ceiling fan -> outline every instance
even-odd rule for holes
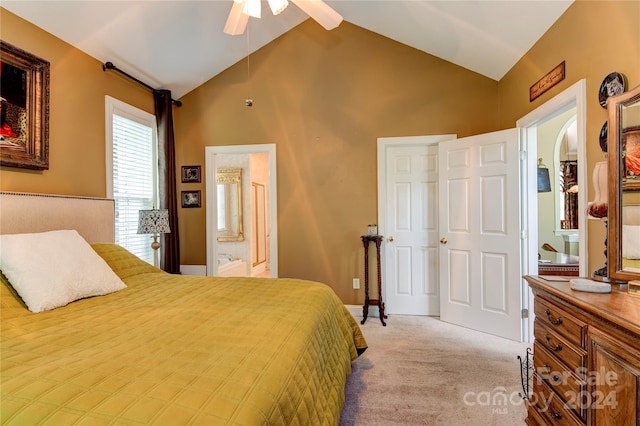
[[[261,0],[234,0],[231,10],[224,28],[224,33],[231,35],[239,35],[244,33],[249,17],[261,18]],[[343,21],[343,17],[321,0],[290,0],[326,29],[330,30],[337,27]],[[268,0],[269,5],[274,15],[280,14],[288,5],[288,0]]]

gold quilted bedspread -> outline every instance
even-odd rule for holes
[[[114,244],[95,244],[94,248],[129,287],[117,293],[73,302],[65,307],[37,314],[30,312],[1,284],[1,425],[70,424],[247,425],[334,425],[338,423],[344,400],[344,386],[351,369],[351,363],[367,346],[356,322],[331,289],[324,284],[292,279],[224,278],[169,275],[151,266]]]

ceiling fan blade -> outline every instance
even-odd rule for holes
[[[239,3],[234,1],[223,31],[227,34],[232,35],[239,35],[243,34],[246,28],[248,22],[249,16],[243,13],[244,1]]]
[[[295,4],[312,18],[325,28],[325,29],[330,30],[337,27],[343,20],[342,16],[321,0],[290,0]]]

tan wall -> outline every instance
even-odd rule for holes
[[[497,126],[497,82],[345,22],[329,33],[313,21],[309,20],[250,56],[249,81],[247,62],[242,61],[182,98],[183,107],[175,110],[178,165],[203,164],[205,146],[275,143],[277,152],[278,236],[279,275],[320,281],[329,284],[346,303],[362,303],[362,290],[352,290],[352,277],[363,277],[363,249],[359,236],[367,232],[367,224],[377,222],[377,137],[456,133],[463,136],[490,131]],[[204,208],[184,210],[180,219],[182,263],[204,264],[206,260]],[[250,109],[243,104],[248,95],[255,101]]]
[[[149,91],[141,88],[111,71],[103,72],[101,63],[88,55],[0,7],[0,36],[2,40],[50,62],[49,171],[32,171],[0,166],[0,190],[35,192],[106,197],[105,144],[105,95],[109,95],[149,112],[153,113],[153,98]]]
[[[588,200],[594,200],[594,190],[591,183],[591,175],[596,163],[605,159],[599,145],[600,130],[607,119],[607,111],[600,106],[598,92],[603,79],[613,71],[620,72],[627,77],[628,89],[640,84],[640,1],[622,1],[618,2],[577,0],[565,13],[520,61],[510,71],[499,83],[501,111],[501,128],[514,127],[516,121],[579,80],[586,79],[587,113],[586,135],[587,175],[589,180],[587,184]],[[589,220],[588,225],[588,243],[589,273],[604,265],[605,259],[604,254],[605,226],[603,221]],[[562,61],[566,61],[566,79],[532,102],[529,102],[529,87]]]
[[[613,70],[627,75],[630,86],[640,84],[639,35],[640,2],[588,2],[579,0],[499,83],[347,23],[328,33],[310,20],[252,55],[249,80],[244,60],[184,97],[184,106],[176,109],[177,165],[204,164],[204,146],[263,143],[277,144],[280,275],[323,281],[332,286],[345,303],[361,303],[363,293],[351,289],[351,277],[362,277],[362,250],[359,236],[366,232],[366,224],[376,221],[376,141],[377,137],[454,133],[464,136],[515,126],[514,122],[581,78],[587,78],[588,106],[587,126],[589,175],[596,161],[603,159],[596,140],[607,113],[598,104],[597,92],[602,79]],[[51,62],[50,171],[37,172],[0,167],[0,189],[94,196],[105,196],[104,121],[104,95],[108,94],[152,113],[153,99],[147,91],[111,72],[103,73],[100,62],[0,8],[0,38]],[[181,209],[180,216],[182,264],[205,264],[205,198],[201,209]],[[534,82],[564,59],[567,65],[567,79],[530,104],[527,90]],[[602,264],[603,224],[590,221],[589,260],[593,270]],[[251,109],[243,105],[248,95],[256,102]],[[188,189],[204,189],[204,185],[189,184]]]

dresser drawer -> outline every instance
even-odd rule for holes
[[[584,367],[586,367],[586,351],[582,348],[575,345],[570,342],[564,337],[549,328],[537,318],[534,322],[534,335],[537,343],[541,345],[557,358],[564,363],[568,370],[578,373],[584,373]]]
[[[587,325],[557,306],[538,296],[535,300],[534,309],[535,317],[550,328],[566,338],[574,344],[582,348],[586,348],[586,341]]]
[[[584,422],[574,414],[570,407],[567,406],[551,388],[544,383],[540,377],[534,374],[533,392],[531,398],[531,402],[539,414],[546,419],[549,424],[561,426],[569,426],[584,425]]]
[[[535,405],[528,401],[526,402],[527,409],[527,417],[525,420],[526,426],[546,426],[548,425],[547,421],[543,415],[538,409]]]
[[[530,397],[527,402],[527,424],[531,426],[562,424],[570,424],[594,426],[640,426],[640,299],[629,294],[623,286],[612,285],[611,293],[597,294],[574,291],[569,282],[549,281],[540,277],[525,276],[535,297],[534,314],[534,375]],[[587,384],[587,390],[579,394],[579,401],[567,399],[566,389],[574,389],[573,385],[558,383],[549,376],[548,370],[565,367],[565,371],[576,372],[576,366],[584,368],[576,373],[579,379]],[[583,407],[584,415],[576,415],[574,411],[576,405]]]
[[[565,366],[553,355],[538,342],[534,342],[534,354],[535,370],[538,374],[567,405],[582,419],[586,421],[586,409],[581,406],[581,397],[587,393],[587,385],[585,380],[577,375],[574,371],[567,370]]]

